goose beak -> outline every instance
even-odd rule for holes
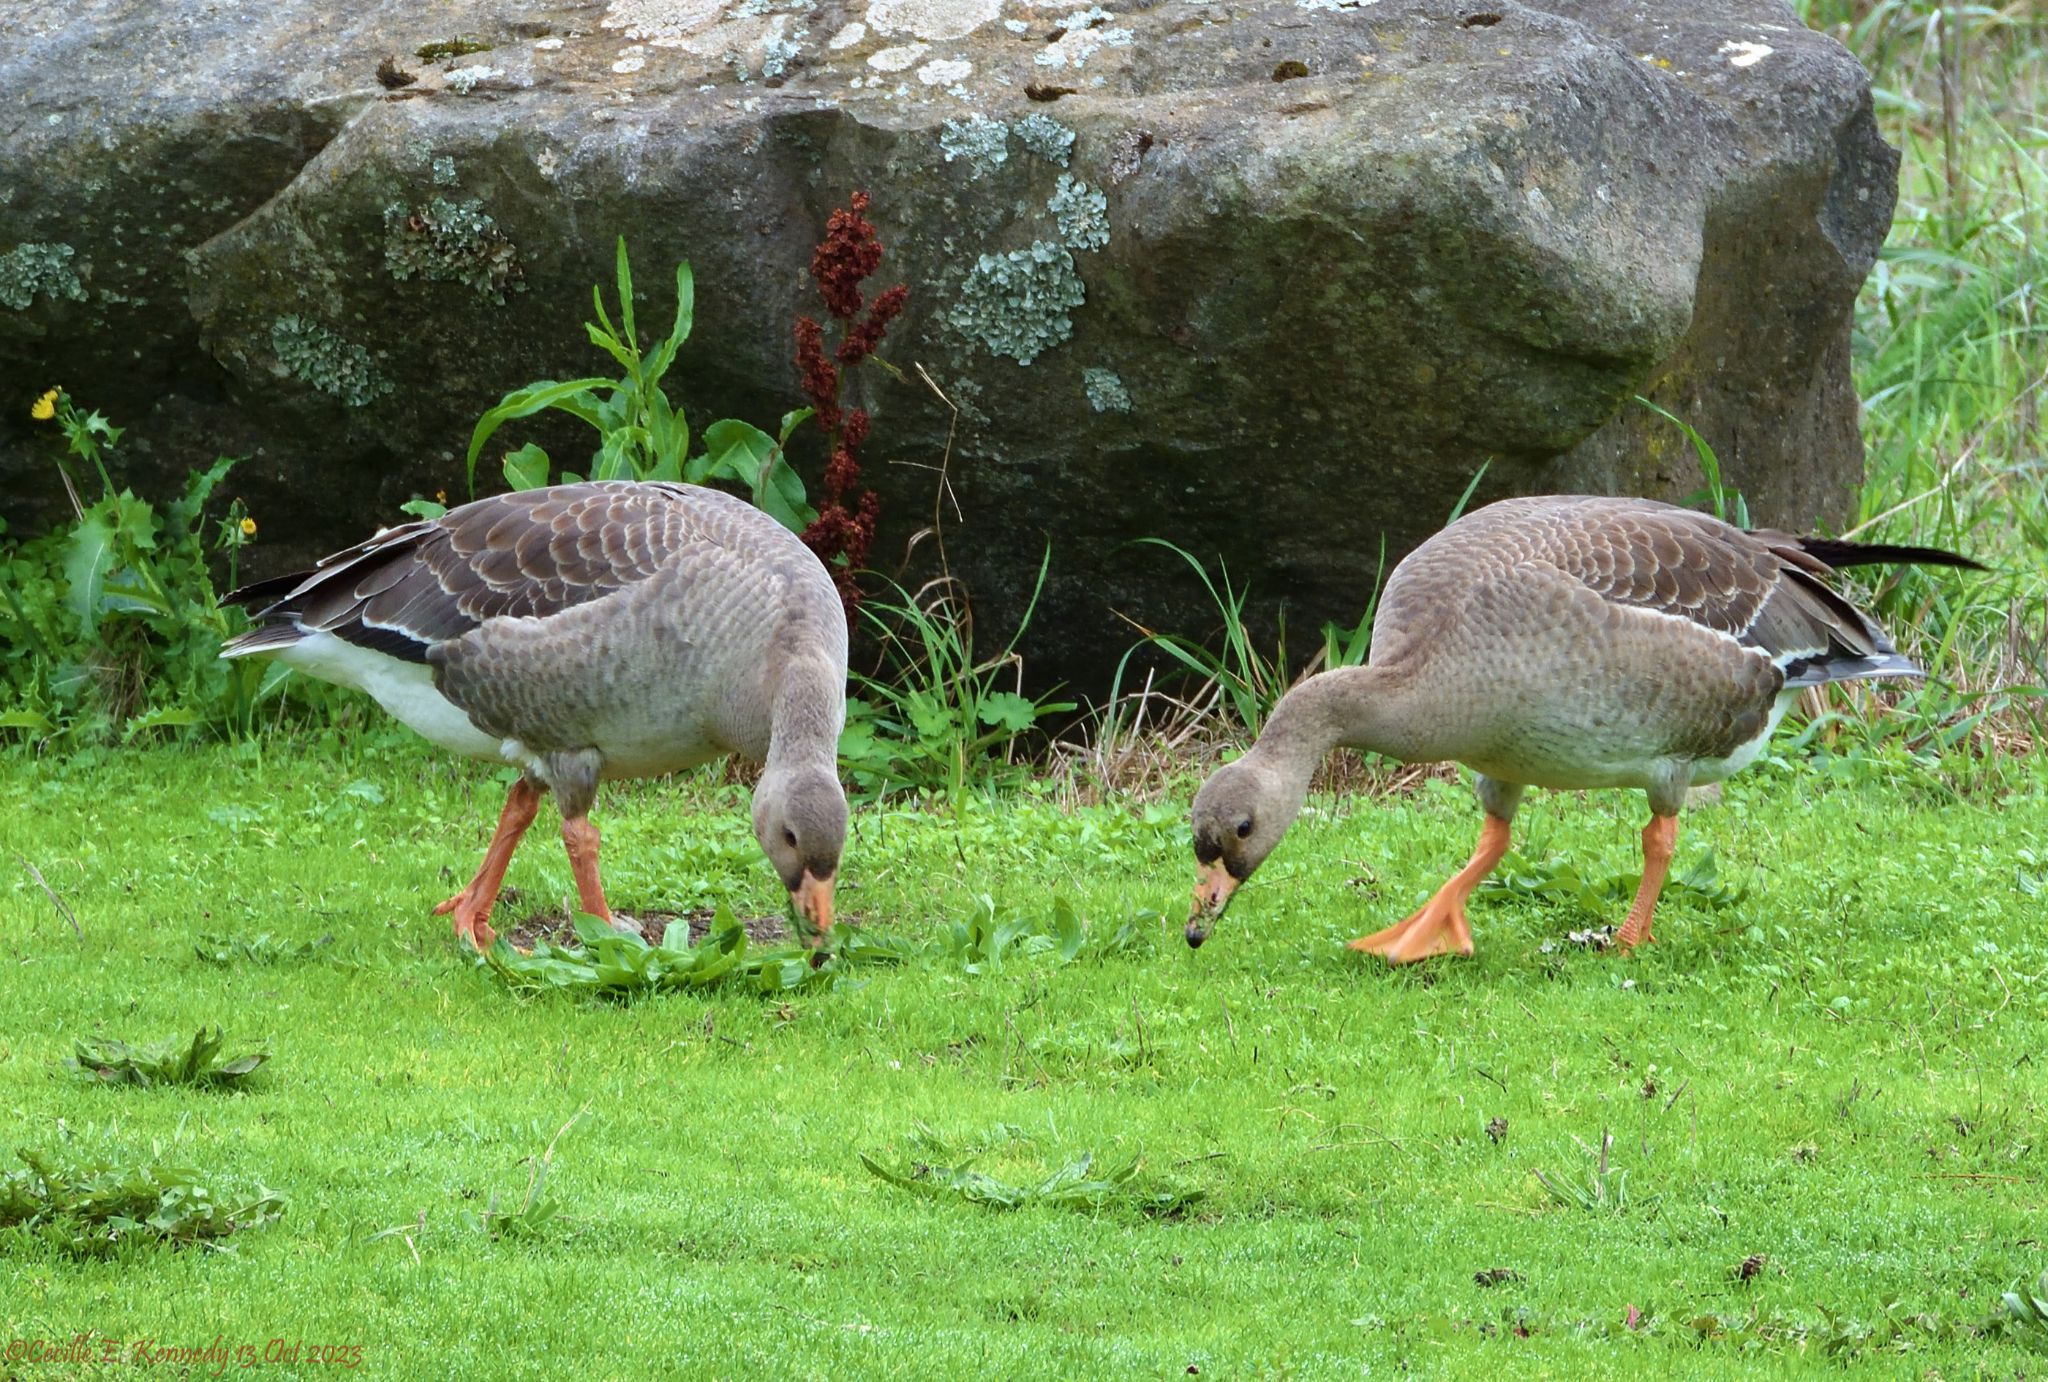
[[[1238,880],[1231,875],[1220,859],[1199,867],[1193,899],[1193,909],[1185,931],[1187,941],[1191,948],[1199,948],[1207,938],[1210,926],[1221,917],[1238,885]]]
[[[833,906],[834,878],[830,876],[820,878],[806,869],[798,887],[790,894],[798,920],[798,930],[805,942],[812,950],[812,963],[814,967],[822,965],[826,954],[825,948],[834,919]]]

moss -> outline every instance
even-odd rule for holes
[[[53,300],[63,298],[83,302],[87,294],[70,263],[76,253],[73,247],[62,243],[23,242],[0,258],[0,304],[15,310],[26,310],[39,293]]]
[[[1083,370],[1083,383],[1088,403],[1097,412],[1130,413],[1133,408],[1131,396],[1117,373],[1109,369],[1089,366]]]
[[[453,186],[458,179],[454,158],[447,156],[434,157],[431,164],[431,174],[433,183],[437,186]]]
[[[993,354],[1014,358],[1021,364],[1030,364],[1038,355],[1070,339],[1072,332],[1071,310],[1085,303],[1085,288],[1076,271],[1072,253],[1064,246],[1039,240],[1026,249],[982,255],[962,286],[960,298],[950,313],[951,324]]]
[[[294,314],[278,318],[271,330],[271,345],[280,365],[291,375],[353,407],[362,407],[391,392],[392,383],[377,371],[369,352],[313,322],[309,322]]]
[[[1106,197],[1102,191],[1064,172],[1045,208],[1055,219],[1062,241],[1072,250],[1099,250],[1108,244],[1110,234]]]
[[[949,119],[943,123],[938,143],[947,162],[964,159],[975,176],[993,172],[1007,160],[1009,126],[1003,122],[976,115],[965,119]]]
[[[1018,120],[1013,129],[1020,144],[1028,151],[1043,159],[1063,167],[1068,165],[1076,136],[1072,130],[1046,115],[1033,113]]]
[[[458,35],[450,39],[428,43],[416,49],[416,56],[423,61],[434,62],[490,50],[495,45],[475,35]]]
[[[405,281],[416,276],[429,280],[461,283],[502,304],[507,290],[523,291],[523,271],[515,244],[496,227],[493,218],[482,212],[480,200],[453,201],[437,196],[424,207],[388,206],[385,213],[387,267],[394,278]]]

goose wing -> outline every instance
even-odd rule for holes
[[[1917,675],[1920,670],[1900,654],[1875,622],[1828,584],[1834,566],[1899,560],[1974,565],[1952,554],[1924,548],[1869,547],[1766,530],[1745,530],[1706,514],[1648,501],[1609,501],[1553,512],[1544,554],[1559,569],[1612,604],[1705,628],[1765,657],[1783,673],[1787,688],[1866,676]]]
[[[242,587],[223,601],[256,608],[257,625],[223,650],[228,656],[279,648],[317,630],[409,662],[425,663],[431,649],[501,617],[544,618],[596,600],[651,576],[677,552],[706,536],[692,519],[689,489],[662,484],[596,482],[509,493],[465,504],[436,519],[397,526],[321,561],[313,570]]]

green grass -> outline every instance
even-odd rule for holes
[[[1871,68],[1879,126],[1902,154],[1899,201],[1891,234],[1858,304],[1852,347],[1868,457],[1868,479],[1856,501],[1851,530],[1871,539],[1931,543],[1969,552],[1998,569],[1996,576],[1959,584],[1922,570],[1887,578],[1877,609],[1942,685],[1914,709],[1950,719],[1989,708],[1998,731],[2039,741],[2043,714],[2039,688],[2048,685],[2048,455],[2044,455],[2042,419],[2048,393],[2048,163],[2048,28],[2036,5],[1940,6],[1925,0],[1798,0],[1801,17],[1842,39]]]
[[[1337,1376],[1404,1363],[1440,1373],[1501,1365],[1582,1375],[1723,1374],[1743,1359],[1790,1370],[1828,1357],[1956,1377],[2037,1371],[2043,1359],[2015,1337],[1975,1335],[2003,1294],[2048,1268],[2039,1226],[2048,1022],[2048,776],[2034,759],[1965,763],[1956,778],[1870,758],[1848,773],[1767,761],[1686,821],[1678,870],[1711,853],[1742,900],[1677,893],[1648,952],[1629,961],[1553,943],[1601,918],[1512,889],[1476,902],[1477,958],[1392,972],[1340,946],[1413,907],[1464,856],[1477,816],[1463,787],[1441,781],[1384,803],[1320,798],[1199,954],[1178,939],[1191,873],[1180,805],[1061,810],[1032,792],[954,819],[883,807],[857,812],[843,903],[877,932],[922,940],[986,911],[1043,922],[1064,899],[1091,933],[1071,963],[1049,951],[976,974],[938,953],[781,996],[729,986],[624,1005],[514,996],[425,912],[476,860],[498,801],[496,780],[404,748],[360,752],[171,750],[0,761],[7,983],[0,1011],[0,1099],[14,1144],[108,1162],[156,1159],[201,1169],[226,1196],[259,1183],[288,1197],[285,1218],[217,1250],[129,1250],[101,1263],[31,1249],[0,1255],[0,1336],[360,1343],[368,1375],[505,1377],[698,1375]],[[611,791],[599,809],[616,905],[773,912],[783,900],[752,842],[738,790],[695,781]],[[166,1038],[217,1022],[272,1058],[244,1092],[92,1087],[61,1067],[79,1038]],[[1634,869],[1638,798],[1539,793],[1523,811],[1519,849],[1595,878]],[[1087,1153],[1102,1181],[1144,1159],[1112,1192],[1004,1211],[892,1185],[862,1167],[971,1169],[1007,1186],[1039,1186]],[[518,913],[558,908],[571,885],[546,820],[512,868]],[[200,939],[268,932],[334,943],[213,963]],[[76,913],[83,941],[11,855],[19,851]],[[512,1226],[549,1146],[543,1212]],[[1730,1332],[1703,1344],[1692,1322],[1714,1315]],[[1113,952],[1104,940],[1137,918],[1136,940]]]
[[[1879,120],[1906,156],[1895,234],[1858,310],[1854,356],[1871,463],[1853,520],[1871,537],[1959,546],[2000,569],[1968,582],[1907,571],[1872,594],[1934,681],[1891,705],[1861,692],[1801,727],[1685,826],[1656,945],[1624,961],[1568,940],[1615,917],[1636,867],[1639,797],[1536,793],[1523,811],[1508,885],[1476,899],[1477,958],[1391,972],[1340,944],[1409,911],[1466,855],[1478,816],[1464,788],[1438,780],[1385,800],[1319,797],[1199,954],[1178,939],[1191,878],[1183,815],[1192,782],[1069,812],[1043,780],[992,800],[961,786],[954,815],[875,805],[857,811],[841,907],[915,954],[766,995],[739,981],[627,1003],[517,995],[426,914],[475,864],[503,787],[345,709],[297,744],[0,756],[0,1176],[24,1147],[149,1201],[161,1185],[205,1185],[217,1207],[287,1198],[282,1220],[174,1251],[138,1232],[99,1259],[64,1250],[61,1230],[0,1238],[0,1342],[81,1335],[165,1347],[354,1345],[366,1376],[1355,1376],[1361,1372],[1656,1377],[1830,1368],[1943,1377],[2039,1375],[2048,1360],[2039,1314],[1994,1328],[2003,1300],[2043,1295],[2041,1143],[2048,1134],[2048,763],[2034,746],[2048,626],[2048,475],[2041,449],[2048,66],[2030,9],[1968,7],[1946,101],[1927,0],[1804,0],[1877,71]],[[764,914],[783,905],[733,789],[700,779],[607,791],[599,812],[615,905]],[[66,1070],[81,1042],[188,1043],[209,1025],[270,1060],[235,1089],[109,1085]],[[545,825],[513,867],[504,921],[565,906],[568,871]],[[0,1357],[0,1378],[97,1372]]]

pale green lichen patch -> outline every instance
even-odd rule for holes
[[[504,70],[481,64],[475,64],[454,69],[448,72],[445,79],[447,88],[461,95],[471,94],[481,83],[503,76]]]
[[[0,304],[15,310],[26,310],[38,294],[53,299],[85,300],[87,294],[71,264],[76,252],[71,245],[60,243],[24,242],[0,257]]]
[[[1087,399],[1091,407],[1098,412],[1129,413],[1133,407],[1131,396],[1116,372],[1107,368],[1090,367],[1083,369],[1083,383]]]
[[[271,329],[271,344],[280,366],[289,374],[353,407],[362,407],[391,392],[392,385],[376,368],[368,350],[294,314],[278,318]]]
[[[436,186],[453,186],[458,180],[456,165],[452,157],[446,156],[432,158],[431,169],[432,180]]]
[[[474,199],[456,202],[437,196],[425,206],[411,209],[395,204],[385,210],[387,268],[399,281],[414,278],[461,283],[501,304],[507,291],[523,291],[523,271],[516,245],[497,228],[492,217],[481,211],[481,202]]]
[[[995,355],[1008,356],[1027,366],[1039,355],[1072,337],[1071,311],[1085,303],[1085,290],[1068,248],[1040,240],[1025,249],[982,255],[962,286],[960,298],[950,313],[951,324]]]
[[[1039,157],[1063,167],[1068,165],[1076,135],[1072,130],[1046,115],[1035,113],[1025,116],[1016,122],[1013,131],[1022,147]]]
[[[1106,197],[1103,192],[1068,174],[1061,174],[1055,190],[1047,204],[1047,212],[1054,217],[1062,240],[1069,248],[1076,250],[1098,250],[1108,244],[1110,233]]]
[[[977,115],[962,119],[948,119],[942,126],[939,138],[940,148],[947,162],[964,159],[975,176],[994,172],[1008,157],[1009,126],[1004,122]]]

